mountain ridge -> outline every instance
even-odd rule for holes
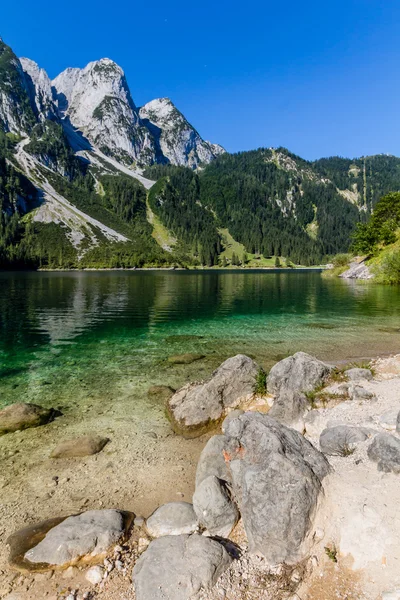
[[[318,264],[332,254],[347,251],[355,225],[366,219],[382,194],[400,189],[400,158],[384,155],[351,159],[336,157],[307,161],[283,148],[265,148],[228,155],[219,145],[205,141],[168,98],[156,99],[139,108],[135,105],[122,69],[110,59],[90,62],[84,69],[68,68],[50,82],[46,72],[30,59],[18,59],[9,47],[0,42],[0,266],[67,267],[202,265],[272,265],[276,256],[298,264]],[[241,248],[242,257],[233,256],[228,247]]]

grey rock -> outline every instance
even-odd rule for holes
[[[125,532],[124,514],[117,510],[107,509],[88,511],[76,516],[72,516],[67,518],[48,532],[43,540],[25,554],[25,559],[33,563],[46,563],[52,565],[66,565],[70,563],[75,563],[81,558],[88,555],[92,557],[102,554],[119,541]]]
[[[400,433],[400,410],[397,416],[396,423],[396,432],[399,433]]]
[[[371,279],[375,276],[371,272],[368,266],[363,262],[351,262],[349,267],[346,271],[339,275],[340,278],[349,279],[357,279],[366,280]]]
[[[330,366],[303,352],[297,352],[296,354],[284,359],[273,366],[267,378],[267,388],[269,392],[278,395],[282,390],[296,392],[307,392],[312,391],[326,380],[332,369]]]
[[[306,396],[302,393],[298,391],[281,389],[275,399],[272,407],[268,413],[269,415],[278,421],[301,432],[304,432],[304,418],[310,407],[310,404]]]
[[[391,431],[396,431],[398,415],[398,411],[396,408],[395,410],[391,410],[386,412],[380,416],[379,421],[380,426],[385,429]]]
[[[106,438],[98,436],[83,436],[83,437],[67,440],[59,444],[50,454],[51,458],[63,458],[82,457],[96,454],[100,452],[110,440]]]
[[[358,381],[364,379],[368,380],[372,380],[373,378],[372,372],[368,369],[362,368],[353,368],[346,370],[345,373],[344,373],[350,381]]]
[[[22,403],[17,403],[8,406],[1,410],[0,411],[0,435],[39,426],[47,423],[53,419],[57,414],[54,409],[47,409],[34,404]]]
[[[319,495],[322,491],[322,480],[330,471],[329,463],[323,455],[317,450],[299,433],[279,423],[271,417],[258,413],[248,412],[229,423],[226,433],[225,455],[230,464],[233,482],[233,489],[247,535],[250,551],[263,554],[270,564],[295,563],[305,556],[307,537],[310,531]]]
[[[233,529],[239,519],[239,513],[235,503],[232,499],[232,495],[227,483],[214,476],[210,476],[202,481],[196,490],[193,496],[193,506],[200,524],[204,526],[211,535],[227,538]]]
[[[191,503],[183,502],[171,502],[163,505],[156,510],[146,521],[146,527],[151,537],[156,538],[163,536],[189,534],[195,532],[198,528],[198,519]]]
[[[352,453],[358,443],[363,442],[369,438],[369,431],[363,428],[354,427],[343,425],[330,427],[323,430],[320,436],[319,441],[321,451],[325,454],[332,455],[346,456]]]
[[[222,423],[221,427],[222,433],[225,433],[225,429],[227,425],[232,419],[236,418],[242,414],[244,414],[245,411],[241,409],[235,409],[231,411],[230,411],[227,415]]]
[[[216,541],[206,537],[197,535],[183,535],[179,536],[167,536],[152,541],[147,550],[138,560],[133,571],[133,581],[137,600],[187,600],[202,589],[211,589],[221,575],[231,564],[232,560],[222,545]]]
[[[215,435],[208,441],[199,458],[196,473],[196,488],[200,485],[203,480],[210,476],[214,476],[225,481],[230,482],[232,480],[230,471],[224,457],[225,439],[224,435]]]
[[[376,399],[376,395],[366,389],[362,386],[357,384],[352,384],[354,385],[349,386],[348,391],[350,399],[354,401],[372,400]]]
[[[377,435],[371,444],[368,449],[368,457],[373,461],[377,463],[379,471],[388,472],[392,472],[396,474],[400,474],[400,440],[392,435],[387,433],[382,433]]]
[[[176,392],[167,403],[167,409],[174,431],[187,437],[197,437],[217,425],[225,415],[228,408],[235,408],[239,406],[240,402],[253,394],[256,384],[256,380],[259,368],[253,360],[244,355],[238,355],[227,360],[215,371],[210,379],[204,383],[196,384],[188,384]]]
[[[186,353],[187,354],[176,355],[168,357],[168,362],[173,365],[186,364],[190,364],[194,362],[202,359],[206,356],[202,354]]]

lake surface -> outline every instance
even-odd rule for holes
[[[324,279],[319,272],[279,271],[135,272],[0,273],[0,404],[27,401],[73,408],[86,403],[104,405],[116,403],[123,398],[144,409],[148,400],[146,392],[151,384],[167,384],[177,387],[188,380],[205,378],[220,362],[237,353],[249,354],[267,368],[280,359],[299,350],[310,352],[325,360],[353,359],[400,351],[400,287],[382,286],[370,283]],[[184,353],[203,354],[205,358],[190,365],[171,366],[166,360],[169,356]]]

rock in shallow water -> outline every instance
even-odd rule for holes
[[[289,392],[308,392],[312,391],[326,380],[332,370],[332,367],[303,352],[297,352],[297,353],[280,361],[272,367],[267,379],[267,388],[270,393],[277,395],[282,391]]]
[[[0,411],[0,435],[39,426],[50,422],[58,413],[53,409],[47,409],[34,404],[22,403],[17,403],[6,407]]]
[[[269,416],[258,413],[248,412],[229,423],[225,435],[225,457],[229,462],[232,477],[234,494],[242,517],[248,540],[250,551],[262,553],[270,564],[289,563],[296,563],[304,557],[306,550],[305,541],[310,531],[319,496],[322,491],[322,480],[330,471],[329,463],[323,455],[317,450],[299,433],[282,425]]]
[[[163,536],[188,534],[192,533],[198,529],[198,520],[193,508],[192,504],[185,502],[173,502],[162,505],[146,520],[146,527],[151,537],[158,538]]]
[[[202,483],[197,487],[193,497],[193,506],[199,521],[201,525],[206,528],[211,535],[227,538],[235,526],[239,519],[239,512],[234,502],[230,491],[226,483],[214,476],[210,476],[202,481]]]
[[[183,535],[179,536],[167,536],[152,541],[145,553],[138,560],[133,571],[133,581],[137,600],[187,600],[202,589],[210,589],[216,582],[220,576],[231,564],[232,560],[222,545],[216,541],[199,535]]]
[[[259,368],[252,359],[244,355],[238,355],[225,361],[213,374],[209,381],[199,384],[188,384],[176,392],[167,403],[167,409],[174,431],[187,437],[196,437],[216,426],[225,415],[228,408],[236,408],[242,400],[248,399],[254,392]]]
[[[99,436],[84,436],[79,438],[63,441],[51,453],[51,458],[63,458],[82,457],[96,454],[100,452],[110,440]]]
[[[44,563],[51,565],[66,566],[70,564],[75,564],[84,557],[91,558],[104,554],[112,545],[117,543],[124,535],[126,530],[126,515],[120,511],[109,509],[88,511],[76,516],[68,517],[49,531],[41,542],[25,553],[25,560],[34,563]]]
[[[169,363],[173,365],[186,364],[190,364],[194,362],[202,359],[206,356],[202,354],[186,353],[188,354],[177,355],[171,356],[167,359]]]

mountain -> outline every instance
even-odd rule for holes
[[[93,62],[82,69],[68,68],[51,82],[44,70],[29,58],[18,59],[9,47],[0,40],[0,268],[117,267],[185,265],[246,264],[253,266],[271,266],[281,257],[298,264],[317,264],[334,253],[347,251],[355,225],[366,220],[381,195],[400,189],[400,158],[382,155],[351,160],[335,157],[308,162],[282,148],[227,154],[221,146],[205,141],[168,98],[152,100],[140,108],[135,105],[122,69],[108,58]]]

